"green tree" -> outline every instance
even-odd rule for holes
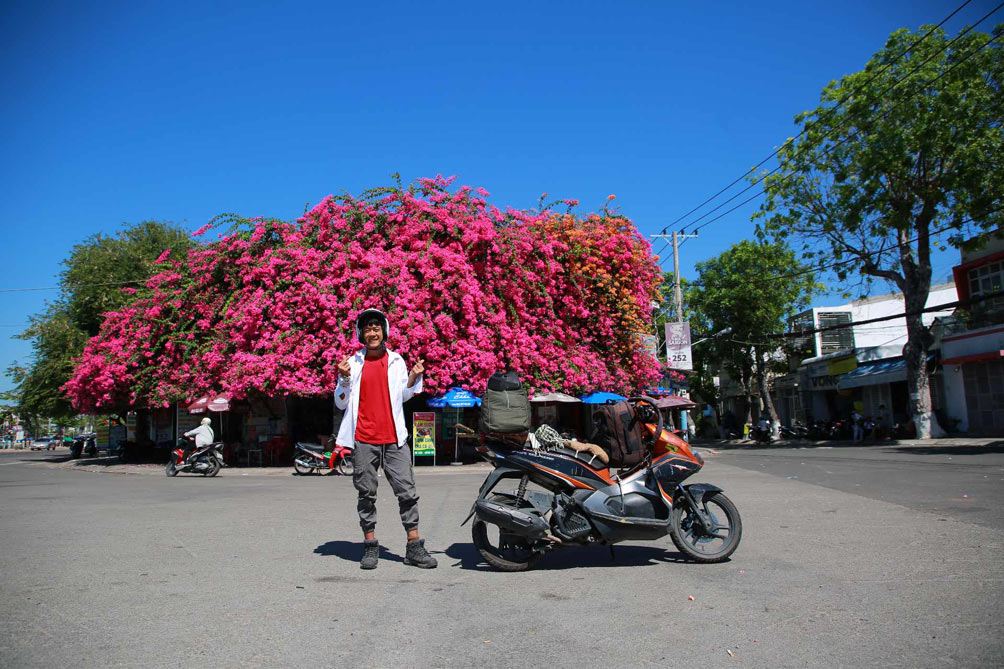
[[[698,281],[688,288],[686,299],[693,328],[700,332],[715,333],[731,328],[731,332],[700,344],[699,353],[706,377],[713,362],[726,370],[743,388],[747,398],[747,421],[753,395],[758,395],[773,421],[779,420],[768,390],[768,380],[771,369],[782,361],[778,342],[769,340],[769,335],[785,329],[788,318],[807,306],[811,297],[820,288],[809,271],[798,261],[794,252],[783,243],[764,243],[746,240],[733,246],[715,258],[697,264]]]
[[[924,308],[931,287],[931,247],[960,246],[970,234],[1000,226],[1004,216],[1004,90],[1004,56],[998,27],[993,38],[979,31],[966,33],[951,44],[939,28],[918,44],[921,35],[905,29],[894,32],[861,72],[847,75],[823,88],[819,107],[795,116],[803,134],[783,145],[778,155],[780,169],[763,180],[767,197],[758,213],[760,233],[769,239],[798,241],[804,260],[822,267],[839,260],[838,279],[860,276],[865,288],[875,278],[893,283],[904,294],[908,335],[904,353],[908,368],[908,385],[918,436],[927,437],[939,430],[932,414],[926,354],[933,338],[917,311]]]
[[[174,258],[182,257],[193,244],[187,232],[171,224],[153,221],[147,221],[125,228],[115,236],[94,235],[73,248],[69,257],[63,261],[59,296],[40,314],[31,317],[29,327],[17,336],[32,343],[32,360],[28,366],[14,366],[6,372],[16,385],[11,397],[19,413],[30,423],[41,417],[63,420],[72,417],[73,411],[60,389],[72,372],[74,359],[79,356],[88,338],[98,333],[103,313],[124,307],[132,298],[122,287],[138,286],[158,270],[155,260],[167,249]]]

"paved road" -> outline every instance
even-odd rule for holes
[[[867,494],[761,472],[758,459],[777,471],[784,453],[725,453],[712,457],[699,478],[723,485],[744,514],[744,542],[731,562],[707,567],[680,562],[670,543],[621,545],[615,563],[604,548],[571,549],[549,555],[533,573],[501,574],[485,570],[472,546],[468,528],[458,528],[484,472],[452,469],[418,474],[424,528],[441,568],[426,572],[402,565],[403,542],[391,496],[383,494],[379,507],[386,554],[376,572],[360,572],[352,484],[343,478],[248,477],[227,469],[217,478],[142,476],[60,470],[20,461],[42,456],[0,455],[0,666],[176,666],[275,667],[302,664],[352,666],[672,666],[821,667],[844,666],[1000,666],[1004,661],[1004,535],[997,525],[968,522],[963,512],[934,513]],[[888,471],[910,476],[916,466],[887,464]]]
[[[1004,441],[984,447],[949,447],[934,445],[911,446],[817,447],[725,450],[718,453],[720,462],[790,480],[796,480],[930,512],[941,517],[952,517],[1004,531]]]

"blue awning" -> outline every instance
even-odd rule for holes
[[[610,402],[622,401],[628,398],[621,395],[614,393],[602,391],[593,391],[595,392],[580,396],[580,400],[586,404],[604,404]]]
[[[481,405],[481,400],[475,395],[469,391],[458,387],[450,388],[443,396],[427,400],[427,406],[434,408],[443,408],[447,407],[456,408],[471,408]]]
[[[840,376],[836,387],[841,390],[866,386],[903,381],[907,379],[906,359],[901,358],[863,363],[855,369]]]

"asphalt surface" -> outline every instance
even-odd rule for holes
[[[373,573],[358,570],[359,542],[351,481],[341,477],[246,476],[229,468],[216,478],[123,475],[57,468],[36,461],[46,454],[0,453],[0,666],[275,667],[301,665],[376,666],[676,666],[693,663],[711,667],[994,666],[1004,665],[1004,540],[999,517],[1001,483],[980,483],[1004,476],[998,452],[939,461],[940,454],[886,453],[873,449],[722,451],[694,478],[723,486],[743,514],[744,540],[730,563],[700,566],[681,561],[669,541],[618,545],[615,562],[602,546],[550,553],[531,573],[503,574],[487,570],[470,542],[469,528],[460,526],[485,472],[462,467],[418,472],[423,533],[441,566],[428,572],[403,565],[404,540],[392,495],[383,486],[379,506],[384,558]],[[954,501],[954,490],[973,496]]]

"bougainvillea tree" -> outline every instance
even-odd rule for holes
[[[583,218],[550,209],[503,211],[489,204],[484,189],[452,188],[451,179],[422,179],[410,188],[379,189],[357,197],[328,197],[295,222],[258,219],[233,221],[217,240],[179,257],[162,257],[163,268],[125,309],[107,314],[100,333],[89,342],[65,391],[77,408],[84,411],[139,405],[154,406],[219,391],[238,398],[255,393],[314,395],[333,391],[338,361],[359,348],[351,324],[357,313],[372,306],[385,310],[393,326],[388,342],[408,360],[425,358],[425,391],[436,394],[455,384],[482,391],[490,374],[501,369],[515,369],[534,392],[605,389],[630,393],[659,379],[659,363],[640,347],[637,333],[650,330],[651,304],[657,298],[660,273],[650,247],[626,218],[606,210]]]

